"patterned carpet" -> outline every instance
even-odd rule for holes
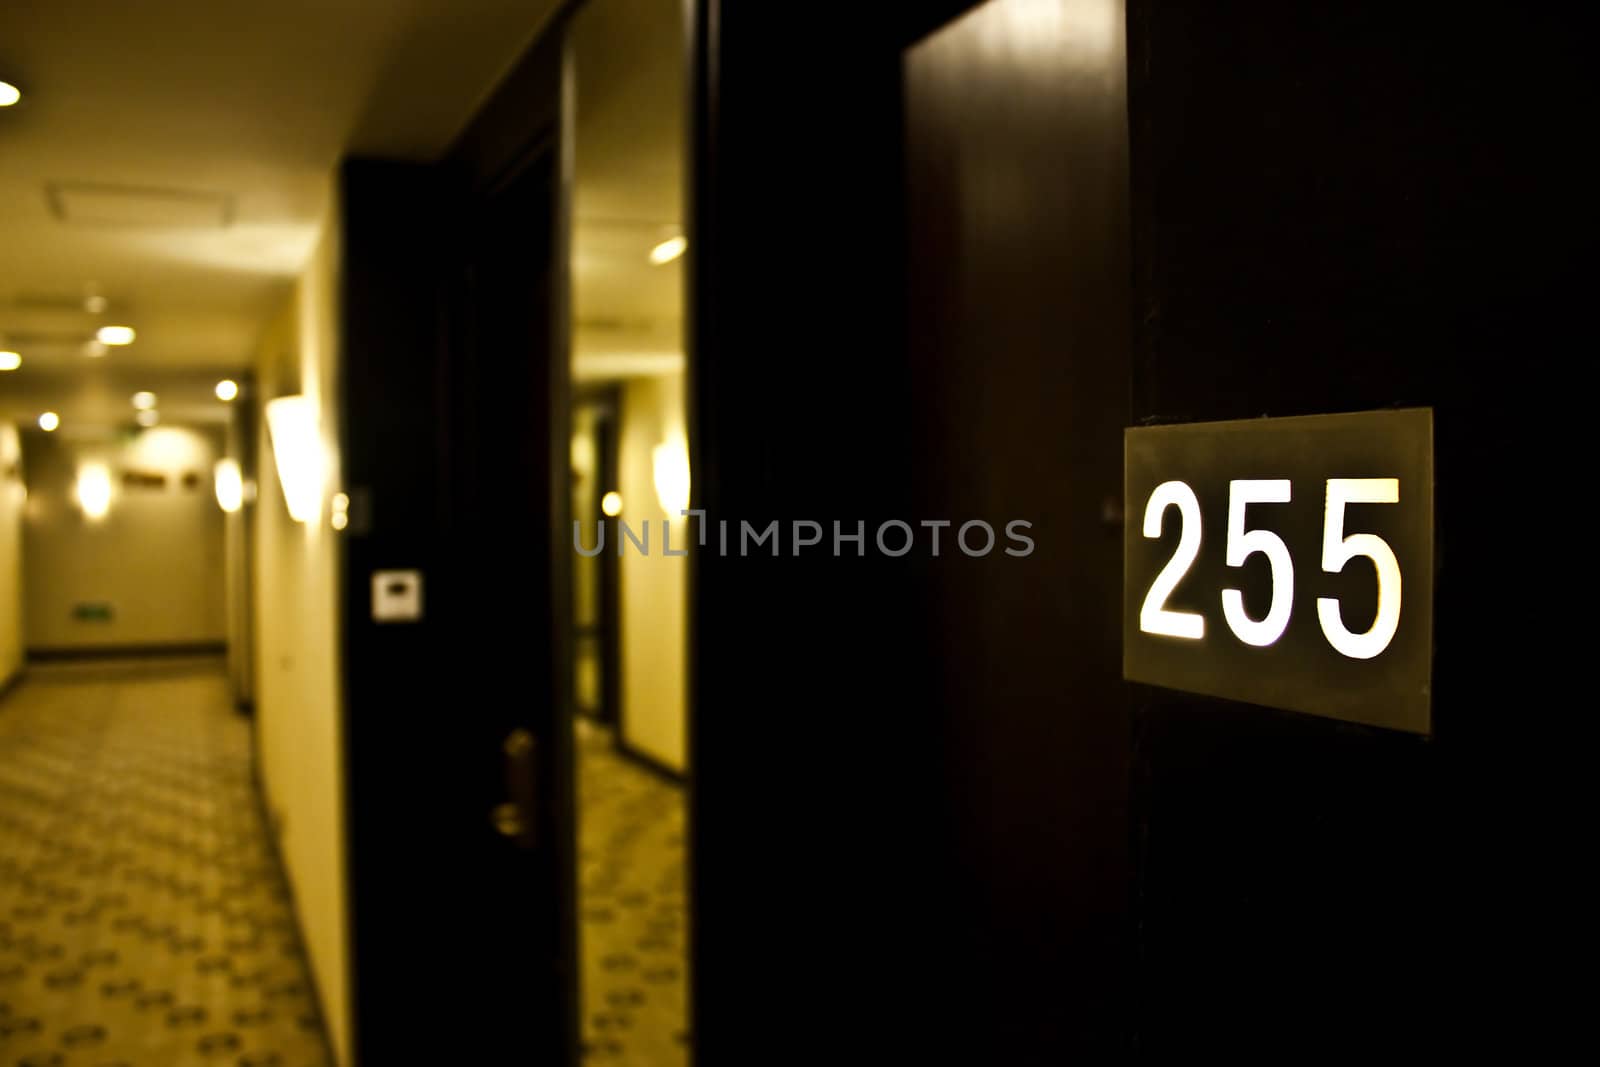
[[[629,1067],[685,1067],[689,1056],[686,997],[685,810],[682,788],[616,755],[610,733],[578,720],[579,816],[583,1047],[584,1062]]]
[[[0,1067],[323,1067],[330,1063],[281,877],[260,817],[251,780],[250,724],[231,710],[219,661],[127,661],[33,667],[26,681],[0,703]]]
[[[282,880],[257,806],[251,775],[251,724],[230,709],[220,662],[203,659],[100,662],[32,667],[25,682],[0,701],[0,1067],[327,1067],[331,1063]],[[688,1063],[684,812],[682,788],[616,755],[610,734],[578,722],[583,1054],[585,1061],[625,1067],[684,1067]]]

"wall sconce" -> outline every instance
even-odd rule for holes
[[[102,520],[108,513],[112,494],[112,485],[109,467],[98,461],[84,464],[78,471],[76,486],[76,496],[84,515],[92,521]]]
[[[674,517],[688,508],[690,499],[690,472],[685,442],[679,439],[655,447],[652,454],[653,462],[654,483],[659,501],[670,517]]]
[[[221,509],[228,514],[240,511],[244,498],[244,487],[241,469],[236,459],[225,458],[217,461],[214,470],[214,482],[216,499]]]
[[[311,401],[303,395],[291,395],[270,400],[265,406],[270,438],[286,505],[291,518],[300,523],[310,523],[320,512],[323,475],[320,433],[317,412]]]

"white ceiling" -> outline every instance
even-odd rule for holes
[[[345,153],[424,159],[440,153],[548,19],[555,0],[9,0],[0,7],[0,77],[23,90],[22,103],[0,111],[0,346],[22,351],[23,369],[0,375],[0,416],[6,416],[7,400],[85,381],[120,391],[123,376],[158,369],[212,376],[246,367],[266,322],[303,265],[328,203],[332,170]],[[137,343],[96,360],[83,356],[82,344],[100,322],[130,323],[139,330]],[[151,219],[148,224],[101,224],[105,206]],[[110,301],[101,317],[81,309],[91,283]],[[66,186],[67,222],[51,206],[50,186]],[[97,202],[88,206],[71,194],[85,185],[90,189]]]
[[[426,159],[439,155],[546,23],[559,0],[32,0],[9,0],[0,6],[0,77],[23,90],[22,103],[0,111],[0,347],[20,350],[24,367],[0,375],[0,417],[29,421],[45,406],[82,418],[126,417],[126,394],[147,387],[162,394],[163,418],[206,417],[210,383],[248,367],[262,330],[303,265],[328,206],[333,169],[344,154]],[[683,0],[591,0],[574,19],[574,56],[578,73],[575,260],[576,351],[603,374],[682,368],[682,261],[662,268],[648,262],[651,247],[682,229],[685,94]],[[96,326],[111,322],[133,324],[139,340],[97,360],[83,354]],[[106,296],[109,308],[97,316],[82,306],[91,290]],[[105,222],[106,215],[131,215],[138,221]]]

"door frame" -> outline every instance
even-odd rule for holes
[[[601,702],[598,715],[590,715],[578,709],[575,697],[573,703],[574,712],[615,730],[615,744],[622,746],[625,705],[621,695],[620,586],[620,561],[617,552],[601,550],[597,558],[600,562],[600,586],[599,591],[601,618],[595,634],[602,657]],[[608,423],[609,447],[597,450],[597,462],[602,494],[607,486],[616,488],[622,407],[621,388],[616,382],[572,387],[572,400],[575,405],[588,405],[605,411]],[[607,522],[602,513],[598,521]]]
[[[356,1059],[363,1062],[412,1055],[494,1053],[578,1063],[576,860],[571,733],[566,699],[571,690],[569,521],[567,459],[571,77],[566,52],[566,22],[576,2],[559,10],[438,162],[347,160],[342,168],[341,441],[350,512],[342,549],[343,732],[349,975]],[[550,410],[521,424],[548,437],[531,448],[549,452],[548,499],[520,519],[513,508],[490,520],[513,524],[544,511],[548,529],[526,528],[524,542],[549,544],[547,597],[531,627],[547,634],[549,691],[529,691],[519,661],[479,653],[461,637],[496,610],[495,598],[465,580],[475,533],[457,518],[464,459],[482,444],[471,401],[496,383],[471,379],[473,302],[471,221],[493,198],[535,167],[549,167],[548,378],[542,388]],[[458,879],[481,872],[479,861],[510,872],[495,894],[502,900],[554,901],[551,913],[498,905],[478,918],[516,933],[542,931],[528,943],[548,947],[551,957],[462,967],[465,950],[449,930],[454,905],[476,890]],[[415,566],[425,575],[423,621],[405,626],[375,625],[367,614],[372,570]],[[536,829],[528,859],[515,859],[511,841],[494,840],[494,802],[479,803],[479,791],[517,800],[521,783],[539,794],[521,807]],[[502,736],[478,738],[506,715],[560,726],[540,731],[524,776],[499,752]],[[456,1002],[480,1011],[479,1018],[452,1017],[428,991],[448,975]],[[524,708],[472,714],[473,694],[528,702]],[[465,784],[469,798],[438,796],[421,781],[448,789]]]
[[[581,966],[578,955],[576,781],[572,721],[573,669],[571,561],[567,538],[571,526],[570,423],[571,256],[574,98],[575,84],[567,27],[584,0],[566,0],[439,163],[464,190],[464,213],[469,216],[522,178],[530,168],[549,163],[553,170],[551,213],[552,250],[549,281],[548,406],[542,418],[530,418],[525,428],[536,435],[542,423],[548,460],[547,483],[549,602],[544,607],[551,644],[548,650],[551,688],[541,697],[547,705],[538,801],[543,810],[534,814],[542,847],[553,851],[551,874],[556,883],[546,899],[555,900],[558,955],[556,964],[560,1002],[553,1010],[565,1064],[579,1064]],[[506,664],[507,692],[515,692],[516,665]],[[549,1046],[539,1042],[527,1050],[531,1053]]]
[[[951,880],[919,829],[892,813],[945,803],[929,781],[937,759],[925,723],[906,718],[927,708],[932,669],[915,635],[921,630],[919,562],[891,567],[760,558],[724,559],[709,547],[689,554],[689,870],[693,895],[691,1031],[702,1062],[736,1062],[783,1032],[790,1060],[830,1060],[847,1044],[856,1058],[961,1059],[960,1033],[972,1011],[925,978]],[[792,5],[692,0],[687,290],[688,414],[693,507],[710,523],[908,518],[903,481],[880,472],[915,468],[903,401],[909,377],[896,255],[900,222],[900,55],[908,45],[982,0],[891,0],[830,15]],[[797,863],[795,841],[822,842],[818,857]],[[770,219],[796,238],[774,255]],[[940,1019],[930,1027],[884,1026],[885,1019]],[[827,1012],[815,1010],[818,989],[828,990]]]

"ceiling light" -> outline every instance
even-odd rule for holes
[[[0,81],[0,107],[8,107],[17,103],[21,97],[21,93],[19,89],[7,82]]]
[[[108,303],[107,298],[102,295],[89,295],[84,302],[84,307],[86,311],[92,314],[98,314],[102,313],[107,309]]]
[[[621,495],[613,490],[604,494],[601,503],[601,507],[604,514],[610,517],[618,516],[622,512],[623,503]]]
[[[10,371],[18,369],[22,362],[20,354],[14,351],[0,351],[0,371]]]
[[[687,241],[684,236],[678,235],[662,242],[652,249],[649,256],[651,263],[658,265],[663,265],[676,259],[687,250]]]
[[[157,402],[157,398],[154,393],[147,391],[141,391],[134,394],[131,399],[134,407],[140,410],[148,410],[154,408]]]
[[[97,340],[106,345],[119,346],[131,344],[135,340],[136,332],[132,327],[121,325],[112,325],[99,328],[96,334]]]
[[[108,347],[102,342],[98,340],[90,340],[84,347],[84,354],[91,358],[97,358],[102,357],[108,352]]]
[[[60,418],[58,414],[52,411],[48,411],[41,414],[38,419],[38,424],[40,428],[46,432],[53,432],[60,426]]]
[[[239,390],[237,383],[232,380],[224,379],[215,385],[215,394],[218,399],[224,401],[231,401],[237,397]]]
[[[158,412],[152,409],[138,411],[135,417],[138,424],[142,427],[148,428],[156,425],[159,421],[159,417]]]

